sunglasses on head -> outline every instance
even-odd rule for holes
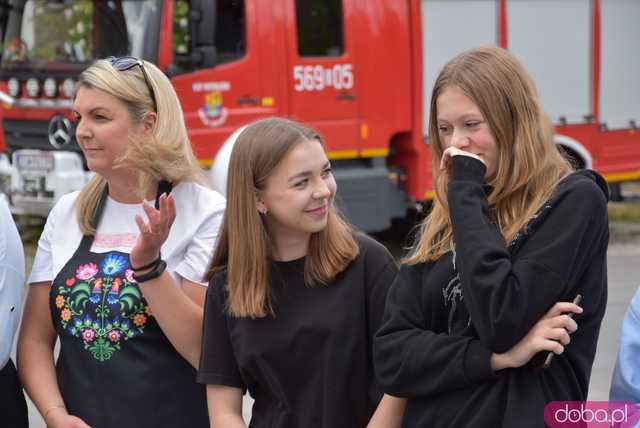
[[[153,103],[154,109],[157,113],[157,104],[155,94],[148,75],[145,69],[143,61],[135,57],[131,56],[125,56],[117,57],[111,56],[105,59],[107,61],[118,71],[126,71],[136,66],[139,66],[142,72],[144,79],[149,91]]]

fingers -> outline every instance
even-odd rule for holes
[[[450,159],[451,156],[449,148],[443,152],[441,159],[440,166],[440,170],[444,171],[449,169]]]
[[[550,318],[555,317],[564,313],[574,313],[579,314],[583,312],[583,308],[571,302],[558,302],[553,305],[549,311],[544,316]]]
[[[143,201],[143,209],[149,221],[148,225],[151,233],[157,233],[161,226],[162,221],[161,219],[161,215],[159,210],[157,210],[146,201]]]
[[[541,321],[536,329],[535,335],[538,340],[534,339],[537,343],[536,347],[538,351],[551,351],[558,355],[564,352],[565,346],[569,345],[571,341],[570,334],[574,333],[577,329],[577,323],[570,317],[566,315],[559,315],[555,317]]]
[[[578,329],[578,325],[576,321],[572,318],[566,315],[563,315],[561,320],[559,322],[564,329],[570,334],[571,334],[575,333]]]
[[[441,160],[440,167],[441,170],[450,170],[452,157],[457,156],[466,156],[474,158],[478,160],[484,164],[484,160],[479,156],[473,153],[462,150],[452,146],[444,150]]]
[[[160,196],[159,201],[159,209],[156,209],[147,202],[143,201],[143,208],[149,221],[149,228],[152,233],[164,233],[168,231],[174,222],[176,215],[176,211],[175,202],[172,195],[168,195],[165,193]]]
[[[160,198],[160,216],[163,228],[166,229],[170,229],[174,221],[176,216],[176,212],[175,201],[172,195],[163,194]]]
[[[542,346],[542,350],[549,351],[550,351],[557,355],[561,355],[564,352],[565,348],[560,342],[558,342],[551,340],[547,340],[545,341],[544,341]]]
[[[444,150],[441,160],[440,169],[449,171],[451,167],[451,163],[452,157],[466,153],[459,149],[455,147],[449,147]]]
[[[175,202],[172,195],[162,194],[159,199],[158,209],[156,209],[146,201],[142,202],[142,207],[149,221],[148,227],[140,230],[148,233],[163,235],[167,233],[173,224],[176,217],[176,209]]]
[[[471,153],[462,150],[452,146],[446,149],[443,153],[443,158],[445,154],[450,158],[454,156],[461,155],[471,155]]]
[[[440,169],[444,171],[450,172],[451,168],[452,157],[466,153],[459,149],[455,147],[449,147],[444,150],[441,160]]]
[[[149,226],[143,219],[141,215],[136,214],[135,219],[135,221],[139,229],[141,234],[146,234],[151,233]]]
[[[532,341],[531,343],[536,350],[536,352],[544,350],[558,352],[563,352],[565,346],[567,346],[571,341],[570,335],[575,332],[578,328],[577,322],[567,315],[563,314],[550,318],[540,320],[532,329],[528,335]],[[561,345],[561,348],[553,344]]]
[[[559,342],[563,345],[565,346],[569,344],[570,342],[570,336],[568,331],[564,328],[553,328],[549,331],[548,338]]]
[[[576,321],[572,319],[572,318],[565,314],[566,315],[560,315],[550,319],[549,318],[548,325],[553,328],[562,328],[566,329],[570,333],[574,333],[578,328]]]

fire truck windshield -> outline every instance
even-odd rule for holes
[[[131,55],[144,58],[152,61],[156,59],[161,15],[161,0],[81,0],[77,1],[65,0],[11,0],[4,33],[1,66],[2,70],[67,69],[83,68],[92,60],[109,56]]]

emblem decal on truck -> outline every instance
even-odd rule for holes
[[[228,115],[228,109],[223,106],[223,96],[221,91],[213,91],[205,95],[205,105],[198,110],[198,115],[204,124],[210,127],[217,127],[225,123]]]

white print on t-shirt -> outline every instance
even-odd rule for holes
[[[443,294],[445,306],[451,305],[448,318],[448,334],[454,334],[453,329],[453,323],[458,304],[464,300],[461,281],[460,280],[460,276],[456,268],[456,253],[453,241],[451,245],[452,257],[452,264],[454,276],[443,290]],[[467,327],[471,324],[471,318],[468,314]]]
[[[129,233],[117,234],[104,234],[98,233],[95,237],[93,244],[93,248],[107,249],[120,248],[132,249],[134,246],[138,237],[138,234]]]

